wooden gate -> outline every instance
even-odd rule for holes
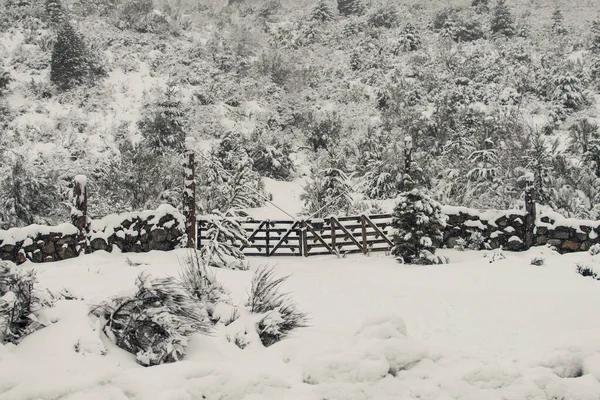
[[[389,251],[393,245],[391,226],[392,217],[389,213],[380,215],[364,216],[333,217],[324,219],[298,220],[266,220],[242,219],[239,222],[246,232],[248,237],[249,246],[244,246],[239,242],[239,246],[247,256],[305,256],[331,254],[367,253],[381,251]],[[202,246],[208,226],[208,221],[198,220],[198,248]]]

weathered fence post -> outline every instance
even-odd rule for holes
[[[184,163],[184,184],[183,199],[184,215],[186,220],[187,248],[195,248],[197,239],[196,234],[197,225],[196,218],[196,214],[195,195],[196,191],[195,172],[194,138],[189,137],[185,139],[186,157]]]
[[[404,191],[408,191],[412,189],[413,185],[411,174],[412,164],[412,153],[413,147],[412,138],[410,135],[406,135],[404,139],[404,175],[402,185]]]
[[[307,233],[307,228],[308,222],[306,221],[302,221],[301,226],[301,240],[302,254],[306,257],[310,256],[308,255],[309,251]]]
[[[78,230],[78,245],[79,247],[78,252],[87,251],[87,233],[88,229],[87,196],[87,179],[85,175],[76,175],[73,181],[72,204],[70,218],[71,218],[71,222]]]
[[[525,201],[525,209],[527,214],[525,224],[525,244],[527,249],[533,246],[534,242],[534,234],[536,219],[536,213],[534,179],[533,174],[526,176]]]
[[[362,248],[363,254],[367,254],[368,248],[367,236],[366,227],[366,217],[362,214],[360,218],[361,223],[362,239]]]
[[[266,222],[265,235],[265,244],[266,256],[269,257],[270,255],[270,230],[271,224],[270,220],[267,220]]]
[[[335,221],[334,217],[330,217],[330,221],[331,237],[331,245],[332,249],[337,250],[336,239],[336,230],[334,222]]]

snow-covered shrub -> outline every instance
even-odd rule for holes
[[[206,234],[206,238],[202,241],[201,256],[205,263],[211,267],[248,270],[248,264],[244,255],[240,247],[249,245],[245,231],[238,221],[235,213],[231,212],[224,214],[216,211],[211,215],[205,215],[201,218],[207,222]]]
[[[39,312],[45,303],[34,288],[37,281],[35,270],[26,271],[9,262],[0,261],[0,343],[7,342],[13,342],[17,343],[23,338],[29,334],[44,327],[36,318],[35,313]]]
[[[530,260],[530,265],[539,266],[543,266],[545,263],[545,258],[541,256],[536,256]]]
[[[573,75],[562,75],[564,76],[559,76],[554,79],[554,86],[553,99],[564,106],[566,109],[579,110],[587,101],[584,94],[580,79]]]
[[[332,21],[334,19],[334,15],[333,11],[330,6],[329,2],[326,0],[319,0],[316,6],[312,9],[310,18],[315,21],[324,22]]]
[[[490,247],[487,239],[481,232],[477,231],[472,231],[468,240],[468,248],[472,250],[478,250],[489,249]]]
[[[215,312],[215,308],[220,302],[229,303],[230,299],[229,293],[220,282],[218,282],[215,275],[209,269],[206,262],[199,251],[194,249],[189,252],[187,257],[180,265],[180,280],[183,287],[204,306],[209,317],[213,322],[219,319]]]
[[[489,258],[489,263],[493,263],[493,262],[502,260],[506,258],[502,248],[501,247],[496,249],[495,249],[488,253],[484,253],[484,257]]]
[[[12,83],[12,78],[9,72],[3,69],[0,69],[0,96],[5,92],[9,85],[11,81]]]
[[[136,280],[137,291],[133,295],[114,298],[92,308],[91,313],[101,319],[104,326],[103,331],[117,346],[135,355],[138,363],[145,366],[149,366],[178,361],[184,357],[189,336],[196,332],[206,333],[210,332],[211,326],[207,316],[195,298],[185,290],[177,280],[171,277],[153,279],[148,275],[141,273]]]
[[[142,33],[162,33],[167,32],[171,29],[168,20],[161,13],[154,9],[153,0],[126,0],[119,4],[114,13],[113,24],[120,29],[127,29],[136,31]]]
[[[588,265],[580,263],[576,263],[576,272],[581,275],[585,277],[590,277],[597,280],[600,280],[600,276],[598,274],[594,269],[594,268]]]
[[[440,205],[420,189],[414,189],[409,192],[402,192],[397,199],[397,204],[393,213],[392,227],[394,228],[394,246],[391,252],[400,262],[411,264],[440,264],[446,262],[443,258],[435,255],[436,247],[442,243],[443,236],[441,230],[445,224],[441,212]]]
[[[338,11],[341,16],[360,15],[365,12],[365,7],[361,0],[337,0],[337,7]]]
[[[290,147],[287,143],[276,140],[276,138],[263,133],[264,134],[253,134],[249,154],[253,161],[253,169],[258,172],[262,176],[280,180],[286,180],[290,179],[292,172],[296,169],[290,156],[291,152]]]
[[[595,53],[600,53],[600,20],[596,20],[592,22],[591,30],[592,36],[591,50]]]
[[[184,147],[184,142],[186,135],[184,123],[185,116],[182,103],[178,98],[178,94],[173,86],[169,85],[165,91],[156,102],[146,104],[144,108],[142,116],[137,125],[149,148],[157,155],[163,155],[166,149],[171,149],[177,151],[182,151]]]
[[[66,13],[66,11],[63,6],[60,0],[46,0],[44,5],[45,7],[46,16],[52,25],[58,26],[63,23],[68,19]]]
[[[310,179],[304,187],[300,198],[304,203],[303,213],[317,218],[333,215],[347,215],[352,202],[351,194],[352,189],[348,182],[348,178],[342,170],[333,167],[319,168],[313,167],[311,171]]]
[[[304,125],[303,129],[306,135],[308,143],[312,148],[316,153],[320,149],[328,149],[338,142],[342,131],[342,121],[340,117],[336,112],[320,115],[315,115],[314,113],[310,113],[304,117]]]
[[[298,307],[289,294],[281,292],[281,286],[290,276],[286,276],[277,278],[273,268],[265,267],[260,267],[253,276],[250,296],[246,304],[252,314],[258,314],[262,316],[258,322],[256,327],[260,338],[263,345],[267,347],[285,338],[292,330],[307,326],[307,314],[299,310]]]
[[[600,254],[600,244],[598,243],[596,243],[591,246],[589,250],[589,254],[593,256],[596,255]]]
[[[420,33],[416,27],[411,23],[407,23],[402,31],[400,40],[402,47],[403,51],[414,51],[419,50],[422,46],[422,41]]]
[[[494,33],[503,35],[509,37],[513,37],[516,33],[514,19],[509,8],[506,3],[506,0],[498,0],[492,12],[491,23],[491,31]]]
[[[399,23],[400,18],[399,13],[397,8],[393,6],[386,6],[378,9],[368,16],[367,22],[371,27],[380,28],[388,28],[388,29],[396,27]]]
[[[462,238],[457,238],[455,241],[454,249],[459,251],[463,251],[467,248],[467,244],[468,245],[466,240]]]

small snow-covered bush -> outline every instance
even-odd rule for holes
[[[180,266],[180,280],[184,288],[195,298],[201,302],[211,320],[215,321],[215,309],[217,304],[221,302],[230,302],[229,293],[220,282],[217,281],[215,275],[208,269],[205,261],[198,250],[193,250],[189,252],[188,256]]]
[[[230,212],[226,214],[221,213],[215,210],[214,214],[202,217],[207,221],[207,229],[206,238],[201,249],[201,256],[205,263],[211,267],[246,270],[248,269],[247,261],[240,247],[249,245],[245,231],[238,221],[235,215]]]
[[[484,254],[484,257],[489,258],[489,262],[491,263],[505,259],[506,257],[504,253],[502,248],[501,247],[497,249],[495,249],[489,253]]]
[[[401,193],[398,197],[396,206],[394,210],[392,225],[395,230],[394,235],[394,245],[392,253],[400,262],[412,264],[441,264],[447,262],[441,257],[435,256],[436,247],[442,243],[442,233],[440,229],[446,224],[442,218],[440,205],[419,189],[413,189],[412,191]]]
[[[468,240],[468,248],[474,250],[490,249],[490,247],[485,236],[480,232],[478,231],[472,231],[470,237]]]
[[[540,256],[537,256],[532,259],[531,258],[530,264],[536,266],[542,266],[545,264],[545,260],[544,257]]]
[[[106,335],[119,347],[135,355],[139,364],[149,366],[178,361],[182,359],[185,353],[189,335],[197,332],[208,333],[211,327],[206,314],[198,303],[176,279],[170,277],[153,279],[148,275],[141,273],[136,280],[137,291],[133,295],[114,298],[95,307],[91,310],[92,314],[102,319],[104,325],[103,329]]]
[[[22,338],[44,326],[37,319],[35,315],[44,305],[42,299],[36,294],[35,285],[37,281],[36,277],[35,270],[25,271],[18,268],[12,263],[0,261],[0,343],[5,342],[19,342]]]
[[[589,254],[590,254],[593,256],[599,254],[600,254],[600,244],[597,243],[597,244],[592,245],[589,250]]]
[[[579,263],[577,263],[576,268],[576,272],[581,275],[585,277],[592,277],[593,279],[600,280],[600,276],[598,274],[591,266]]]
[[[289,293],[281,293],[281,286],[290,276],[286,276],[277,278],[273,268],[261,267],[255,273],[252,279],[252,283],[249,300],[246,304],[252,314],[260,314],[262,318],[258,321],[257,326],[258,334],[264,346],[269,346],[279,341],[288,335],[294,329],[307,326],[307,314],[299,310]]]

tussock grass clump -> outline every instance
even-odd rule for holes
[[[279,341],[285,337],[293,330],[297,328],[306,327],[308,321],[307,314],[299,310],[297,305],[288,293],[281,292],[281,286],[290,276],[276,277],[275,272],[273,267],[265,267],[263,266],[256,271],[252,279],[250,295],[249,299],[246,305],[251,313],[256,314],[263,314],[257,325],[258,333],[264,346],[269,346]]]

